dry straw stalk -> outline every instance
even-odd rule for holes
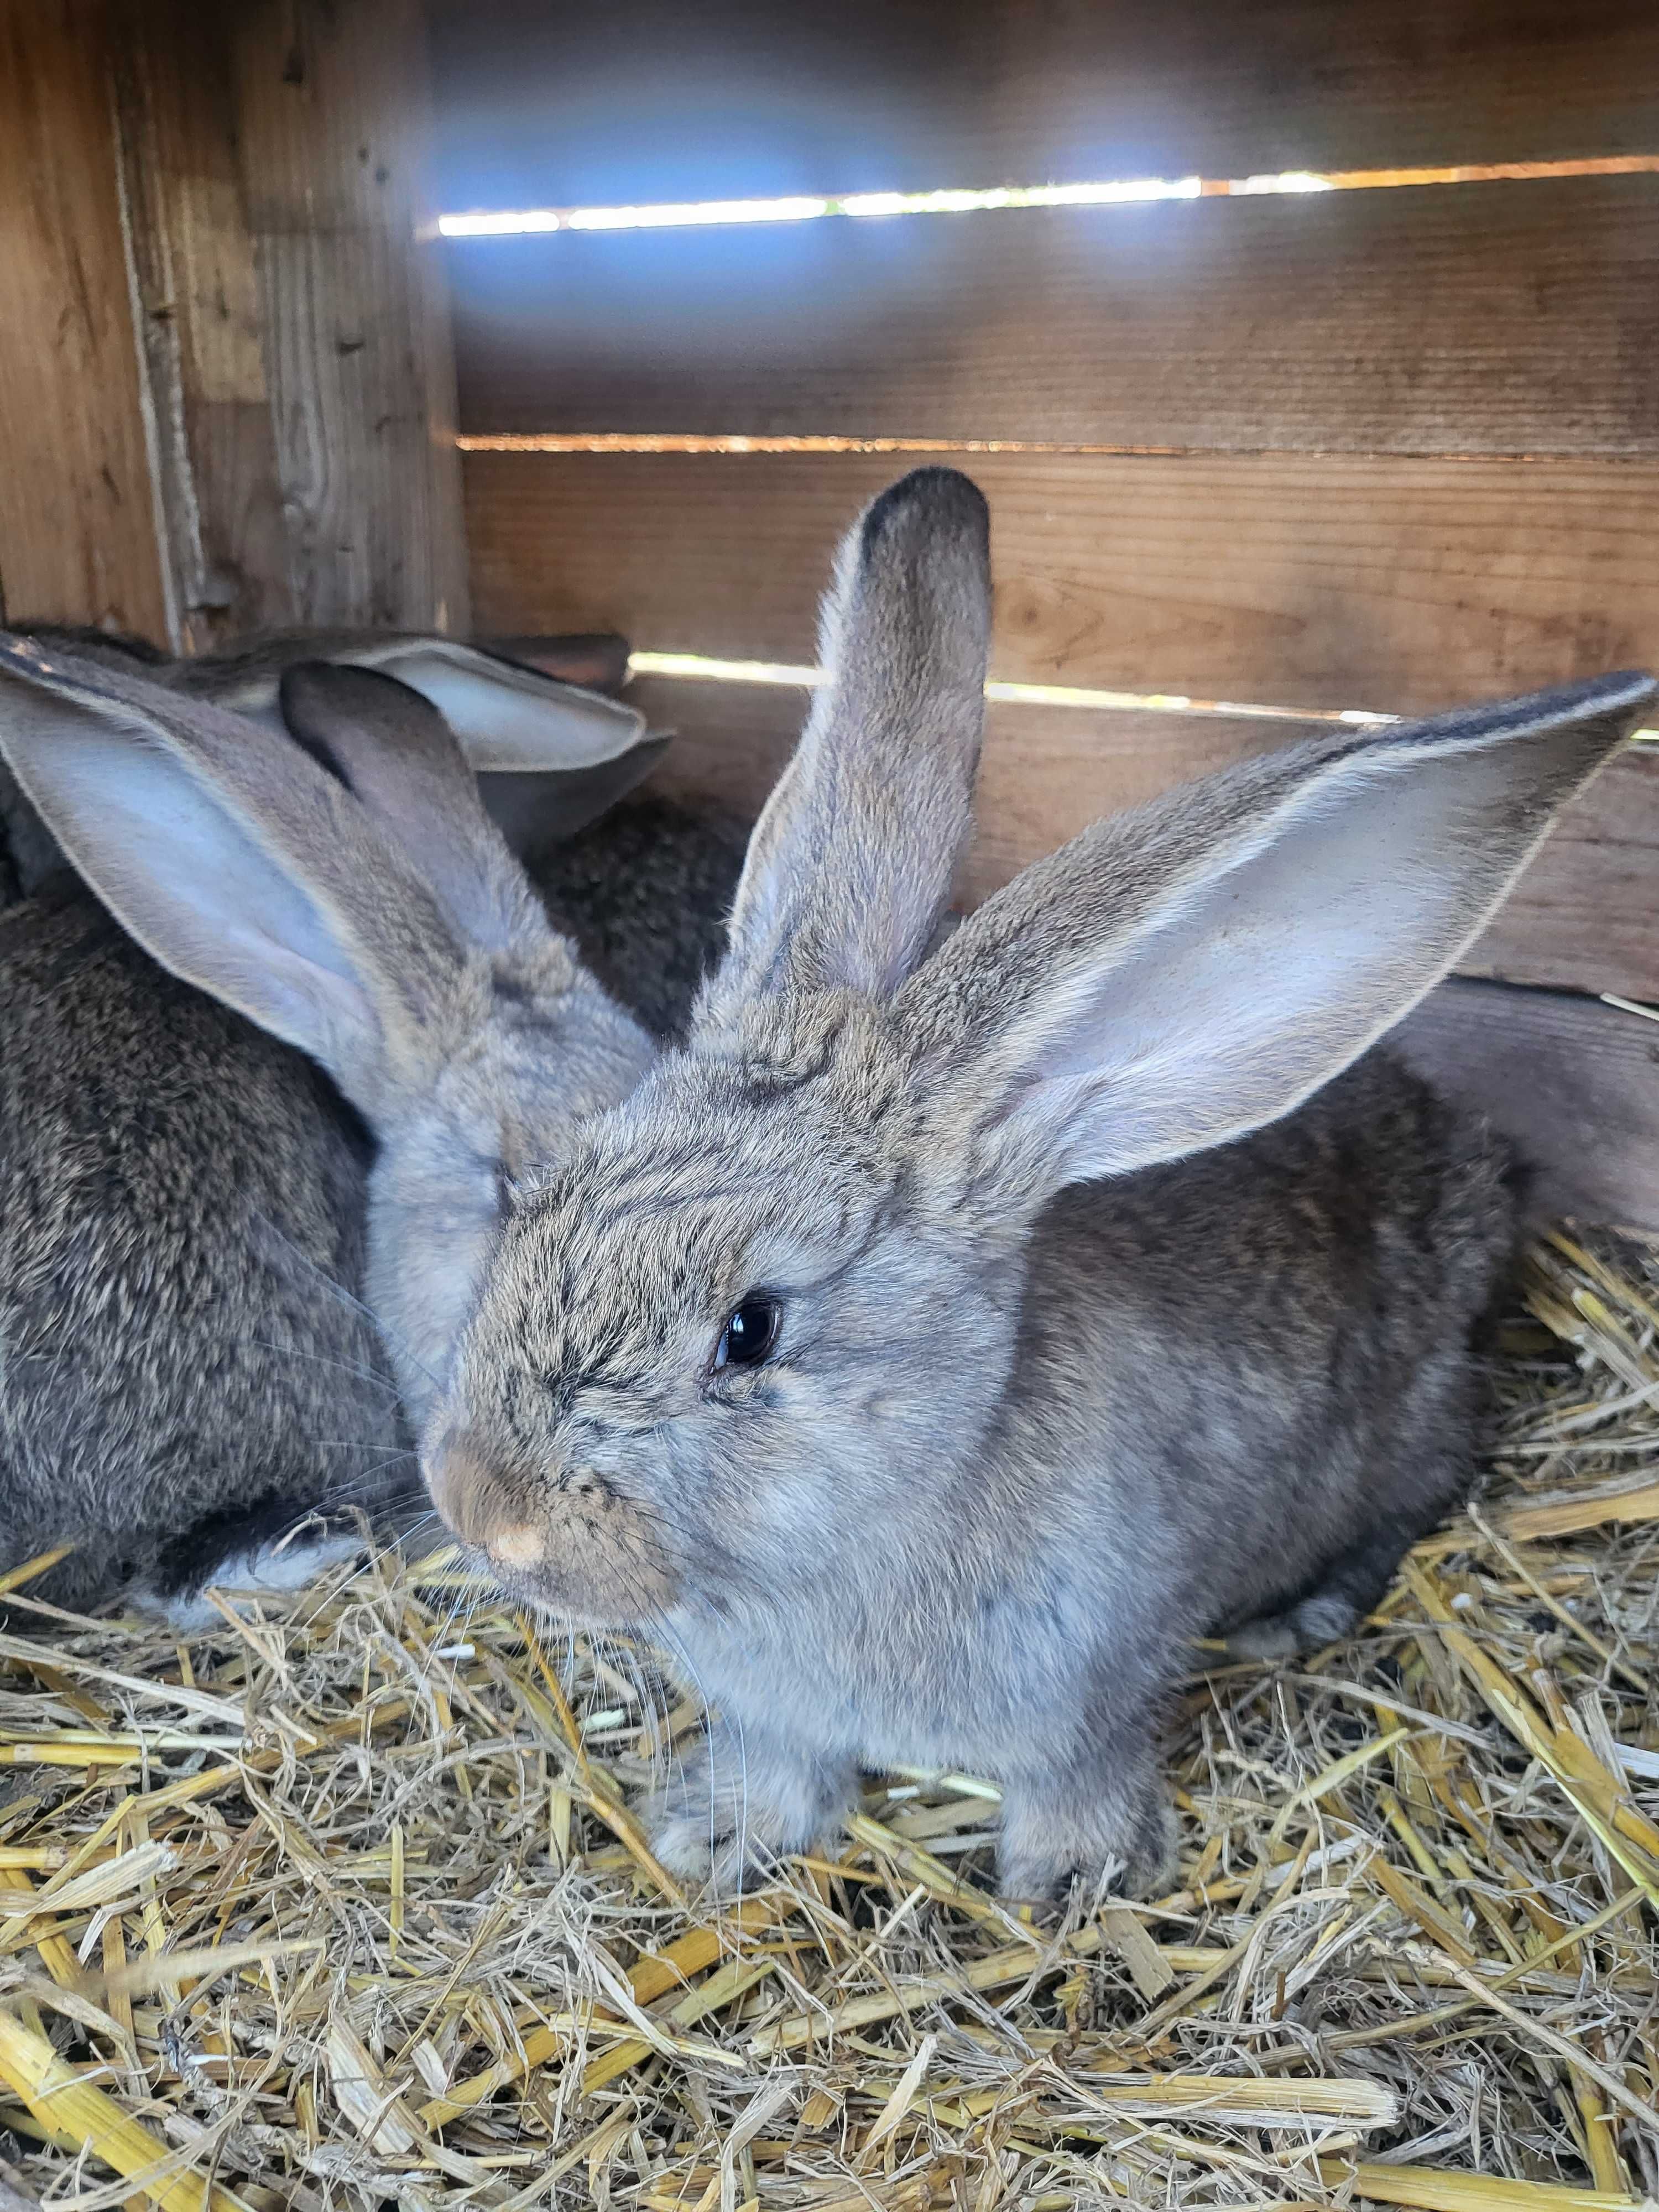
[[[222,1626],[180,1643],[137,1621],[81,1622],[32,1605],[27,1571],[13,1573],[0,1654],[0,2183],[14,2194],[214,2212],[528,2212],[532,2206],[654,2208],[654,2212],[1059,2212],[1070,2206],[1412,2206],[1430,2212],[1624,2212],[1659,2193],[1659,1264],[1636,1246],[1561,1238],[1538,1248],[1498,1371],[1488,1474],[1480,1504],[1421,1546],[1380,1613],[1350,1645],[1273,1668],[1200,1651],[1169,1742],[1182,1818],[1183,1888],[1149,1905],[1079,1899],[1062,1923],[1039,1926],[983,1886],[996,1789],[972,1775],[873,1778],[840,1855],[793,1861],[747,1899],[685,1898],[654,1862],[638,1813],[663,1760],[699,1755],[696,1710],[649,1653],[575,1643],[526,1621],[441,1563],[376,1565],[294,1601],[221,1612]]]

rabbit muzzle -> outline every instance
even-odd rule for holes
[[[592,1469],[580,1468],[525,1470],[467,1429],[449,1428],[423,1455],[422,1470],[432,1502],[449,1531],[485,1561],[504,1588],[588,1626],[619,1629],[635,1627],[672,1608],[678,1595],[678,1577],[665,1553],[657,1522]]]

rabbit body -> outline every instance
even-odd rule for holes
[[[396,1389],[374,1326],[355,1295],[362,1282],[368,1138],[312,1062],[161,969],[88,895],[60,879],[62,890],[15,907],[0,921],[0,1569],[69,1540],[78,1548],[38,1592],[81,1607],[138,1577],[168,1601],[191,1585],[218,1524],[246,1518],[233,1553],[289,1532],[327,1492],[371,1511],[384,1502],[375,1469],[410,1466]],[[290,1562],[297,1572],[317,1555],[306,1543]]]
[[[82,1607],[126,1589],[182,1623],[203,1618],[203,1584],[291,1583],[358,1543],[357,1513],[394,1527],[412,1520],[422,1502],[402,1400],[421,1383],[422,1310],[403,1279],[455,1274],[480,1225],[473,1212],[478,1151],[534,1153],[556,1143],[568,1120],[625,1090],[647,1058],[644,1035],[572,963],[575,949],[537,921],[496,992],[459,1024],[447,1066],[397,1103],[395,1143],[385,1152],[313,1059],[167,970],[125,933],[61,860],[36,893],[0,918],[0,1571],[64,1540],[76,1547],[31,1594]],[[717,939],[741,854],[718,819],[647,799],[542,852],[535,867],[563,930],[592,942],[625,996],[632,978],[655,1019],[683,1020],[697,973]],[[647,868],[662,896],[630,895],[606,867],[616,842],[618,866]],[[134,656],[103,645],[79,665],[131,672]],[[288,744],[250,726],[249,753]],[[392,1358],[371,1309],[393,1319]],[[456,1265],[442,1248],[453,1200]],[[443,1340],[448,1289],[430,1323]],[[37,819],[20,789],[15,819]],[[398,1375],[399,1346],[417,1372]],[[58,851],[43,823],[41,855]]]
[[[1001,1878],[1014,1895],[1042,1896],[1072,1869],[1126,1863],[1133,1886],[1156,1890],[1170,1872],[1168,1820],[1155,1782],[1157,1722],[1196,1636],[1253,1623],[1256,1649],[1287,1650],[1346,1634],[1380,1595],[1401,1551],[1467,1489],[1480,1397],[1472,1349],[1515,1249],[1516,1193],[1503,1148],[1378,1050],[1285,1121],[1194,1160],[1061,1193],[1026,1240],[963,1232],[959,1189],[921,1173],[926,1122],[906,1107],[905,1052],[866,1009],[842,1021],[747,1026],[711,1094],[665,1061],[508,1220],[465,1365],[471,1425],[515,1525],[534,1517],[534,1477],[623,1485],[673,1531],[672,1580],[605,1535],[597,1559],[563,1520],[534,1586],[554,1602],[638,1626],[680,1655],[717,1712],[711,1763],[693,1759],[656,1808],[656,1848],[681,1873],[706,1869],[714,1836],[729,1880],[750,1855],[804,1847],[845,1808],[857,1772],[909,1765],[988,1773],[1004,1787]],[[711,1420],[683,1335],[659,1333],[664,1311],[719,1314],[759,1281],[790,1291],[781,1364],[738,1383]],[[792,1274],[789,1223],[810,1189],[811,1280]]]
[[[1374,1044],[1470,942],[1562,805],[1616,749],[1655,687],[1632,676],[1372,733],[1337,731],[1245,763],[1092,828],[1000,890],[941,945],[934,932],[969,824],[989,617],[984,503],[960,476],[923,470],[879,498],[845,546],[823,628],[832,677],[751,840],[723,963],[701,996],[685,1048],[668,1054],[509,1210],[421,1447],[434,1504],[506,1587],[590,1624],[659,1638],[717,1710],[706,1762],[693,1758],[652,1809],[655,1850],[673,1870],[732,1877],[833,1827],[864,1768],[968,1766],[1002,1786],[1002,1884],[1031,1898],[1076,1875],[1156,1891],[1172,1873],[1173,1818],[1157,1773],[1157,1721],[1198,1634],[1222,1626],[1269,1650],[1341,1634],[1373,1603],[1403,1549],[1463,1491],[1472,1468],[1480,1334],[1517,1235],[1517,1183],[1504,1147]]]

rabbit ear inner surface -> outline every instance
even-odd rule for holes
[[[441,714],[475,771],[566,772],[584,769],[627,753],[646,736],[645,718],[636,708],[490,653],[436,636],[386,640],[326,656],[331,660],[378,670],[416,690]]]
[[[395,1095],[418,1083],[441,1041],[447,1004],[459,988],[463,958],[430,896],[346,789],[285,738],[276,740],[235,716],[126,675],[0,639],[0,746],[21,786],[88,884],[161,964],[319,1060],[374,1122]]]
[[[1342,732],[1246,763],[1090,829],[986,902],[909,985],[899,1003],[941,1120],[1019,1210],[1041,1203],[1065,1183],[1128,1171],[1228,1141],[1287,1112],[1348,1065],[1445,974],[1498,906],[1561,807],[1619,748],[1656,690],[1647,677],[1625,674],[1364,735]]]
[[[754,830],[731,921],[729,952],[705,995],[704,1014],[718,1018],[744,999],[790,988],[844,988],[886,997],[925,954],[971,823],[971,794],[983,722],[983,685],[989,629],[988,520],[983,497],[968,478],[949,470],[924,468],[903,478],[871,504],[844,544],[823,620],[823,653],[830,677],[815,700],[803,738]]]

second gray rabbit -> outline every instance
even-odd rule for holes
[[[0,650],[0,745],[105,908],[61,870],[0,919],[5,1048],[0,1090],[0,1571],[65,1539],[77,1548],[38,1592],[79,1606],[126,1589],[191,1620],[208,1581],[296,1580],[348,1542],[349,1508],[398,1513],[415,1495],[404,1408],[431,1389],[512,1173],[557,1146],[572,1117],[624,1091],[651,1058],[652,1044],[550,924],[478,799],[473,776],[431,704],[382,675],[296,665],[282,677],[284,708],[306,745],[144,674],[114,647],[88,659],[15,644]],[[587,935],[623,994],[633,977],[649,1020],[671,1027],[705,954],[716,945],[738,856],[724,826],[642,801],[621,828],[625,858],[655,878],[642,906],[607,866],[604,823],[540,860],[566,930]],[[309,1515],[319,1542],[281,1543]]]

